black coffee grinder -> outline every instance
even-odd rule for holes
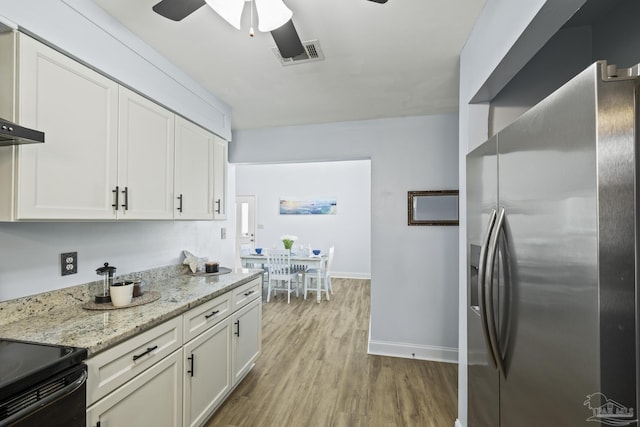
[[[109,266],[108,262],[105,262],[103,266],[96,269],[96,274],[103,276],[103,290],[102,294],[95,295],[95,303],[101,304],[104,303],[111,303],[110,290],[110,286],[113,285],[113,281],[114,273],[117,268],[113,266]]]

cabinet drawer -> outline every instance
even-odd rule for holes
[[[92,357],[86,361],[88,369],[87,392],[87,407],[142,372],[182,346],[182,317],[179,316],[166,322]]]
[[[194,308],[183,315],[184,323],[184,342],[187,342],[228,316],[231,312],[231,293],[228,292],[208,302]]]
[[[251,281],[232,290],[233,296],[233,311],[235,311],[248,303],[253,300],[261,296],[262,284],[261,280],[262,279],[258,278]]]
[[[183,373],[182,350],[178,350],[165,358],[98,402],[87,408],[87,426],[142,426],[165,427],[182,427],[182,406],[183,388],[182,379]]]

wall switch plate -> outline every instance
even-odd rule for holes
[[[223,227],[221,229],[221,240],[227,239],[226,238],[227,234],[226,229],[227,228]]]
[[[61,275],[63,276],[77,273],[77,252],[71,252],[67,253],[61,253]]]

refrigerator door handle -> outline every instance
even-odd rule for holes
[[[489,342],[494,360],[498,369],[505,378],[506,376],[505,365],[501,354],[494,312],[493,295],[493,288],[494,265],[498,247],[498,241],[504,225],[505,213],[504,207],[502,207],[498,215],[496,223],[489,247],[486,263],[486,276],[484,280],[484,285],[486,289],[484,293],[485,303],[485,313],[489,338]]]
[[[485,281],[487,253],[488,252],[490,239],[496,221],[497,213],[495,209],[492,210],[481,247],[478,271],[478,297],[481,320],[482,330],[487,347],[487,351],[490,357],[493,366],[497,368],[496,356],[491,345],[491,340],[489,330],[488,319],[485,300]]]

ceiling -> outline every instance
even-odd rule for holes
[[[246,3],[240,31],[236,30],[206,5],[180,22],[171,21],[153,12],[151,7],[160,0],[95,0],[95,2],[126,27],[231,107],[233,111],[232,130],[444,113],[458,111],[459,54],[486,0],[390,0],[384,5],[365,0],[283,0],[293,12],[293,20],[302,41],[317,40],[325,56],[325,60],[283,66],[271,49],[276,46],[270,34],[256,31],[255,37],[249,37],[250,3]]]

